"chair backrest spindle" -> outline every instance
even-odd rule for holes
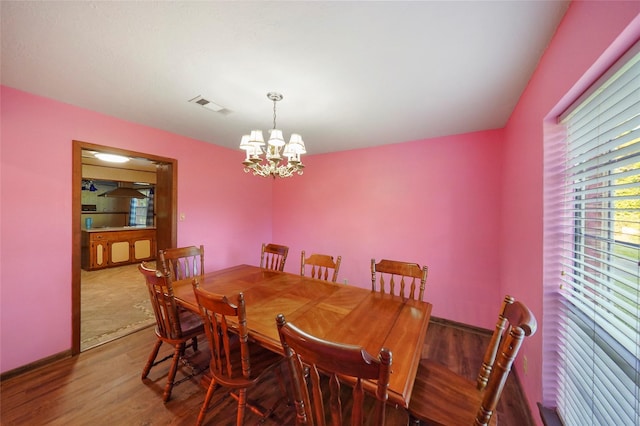
[[[172,287],[169,279],[159,271],[149,268],[142,263],[138,268],[145,278],[150,297],[150,299],[156,320],[157,332],[163,337],[169,339],[177,339],[181,338],[181,331],[180,318]]]
[[[505,351],[511,352],[515,349],[516,355],[520,344],[519,341],[535,332],[537,325],[536,321],[529,309],[520,302],[516,302],[513,297],[506,295],[503,301],[496,325],[489,344],[485,353],[481,367],[477,379],[477,388],[482,391],[486,386],[492,373],[493,368],[496,364],[496,358],[501,348]],[[509,341],[518,347],[515,348],[505,344]]]
[[[421,267],[416,263],[412,263],[388,260],[384,259],[376,264],[375,259],[371,259],[371,267],[372,291],[376,291],[376,287],[379,287],[378,291],[385,293],[385,285],[388,279],[388,293],[416,300],[423,301],[428,271],[428,266]],[[400,287],[396,293],[396,284]],[[410,288],[406,289],[408,283]],[[399,280],[398,284],[395,280]]]
[[[169,248],[159,251],[159,257],[163,272],[174,281],[192,278],[204,274],[204,246],[200,245],[199,247],[193,246],[178,248]]]
[[[263,243],[261,250],[261,256],[260,267],[262,268],[279,271],[283,271],[287,257],[289,248],[286,246],[275,244],[267,244]]]
[[[196,280],[194,286],[194,290],[205,326],[205,332],[212,346],[211,368],[215,371],[217,377],[225,377],[229,379],[239,376],[250,377],[250,358],[241,356],[241,363],[234,365],[231,353],[231,341],[230,336],[237,334],[243,355],[248,354],[248,330],[246,320],[246,310],[243,292],[238,295],[236,304],[231,303],[226,296],[210,293],[200,289]],[[229,333],[231,329],[226,317],[234,317],[238,325],[233,334]]]
[[[346,413],[351,419],[350,425],[362,425],[365,415],[373,414],[373,425],[384,425],[390,372],[392,361],[392,354],[388,349],[382,348],[377,357],[372,356],[364,348],[324,340],[308,334],[286,321],[284,315],[278,314],[276,321],[285,357],[289,366],[296,412],[296,424],[305,424],[322,426],[326,425],[324,398],[323,392],[328,395],[328,408],[333,425],[343,425],[343,408],[339,377],[344,379],[348,377],[355,382],[352,393],[350,413]],[[377,382],[375,396],[375,410],[365,408],[364,380],[373,380]],[[328,392],[322,389],[320,372],[324,376],[329,375]],[[305,382],[308,376],[309,383]]]
[[[333,256],[322,254],[312,254],[307,258],[305,255],[304,249],[301,253],[301,270],[300,274],[305,277],[308,266],[311,266],[310,274],[311,278],[321,279],[327,281],[330,277],[332,282],[336,282],[342,258],[339,255],[334,262]]]

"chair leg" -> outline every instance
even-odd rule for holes
[[[414,426],[419,426],[421,425],[421,421],[415,417],[410,413],[409,414],[409,425]]]
[[[166,403],[170,398],[175,378],[180,357],[184,349],[184,344],[179,344],[175,346],[174,354],[168,376],[163,396],[163,401]]]
[[[159,339],[158,338],[145,366],[142,373],[142,379],[145,379],[148,375],[151,369],[158,354],[160,348],[163,342]]]
[[[241,388],[243,389],[239,389],[238,396],[238,403],[237,422],[237,426],[244,426],[245,409],[247,404],[247,398],[246,394],[247,390],[246,388]]]
[[[197,419],[196,426],[200,426],[203,422],[211,400],[214,392],[216,388],[216,382],[212,378],[207,391],[204,401]]]
[[[191,347],[194,353],[195,352],[198,350],[198,343],[197,336],[191,339],[191,342],[192,343],[183,345],[182,349],[181,356],[184,356],[188,347]]]

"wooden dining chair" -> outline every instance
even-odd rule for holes
[[[193,246],[178,248],[169,248],[159,251],[159,259],[163,269],[164,273],[168,275],[173,281],[191,278],[204,274],[204,245]]]
[[[503,301],[494,332],[486,351],[476,382],[467,379],[453,372],[443,365],[428,359],[421,360],[416,377],[409,406],[409,413],[414,424],[440,425],[445,426],[472,425],[497,425],[495,410],[511,368],[525,336],[530,336],[535,333],[537,326],[536,318],[526,305],[507,295]]]
[[[285,398],[286,394],[278,368],[283,362],[282,356],[249,341],[245,304],[243,293],[238,294],[235,305],[226,296],[210,293],[200,288],[196,278],[193,283],[195,296],[205,325],[205,331],[212,354],[210,364],[211,380],[201,409],[196,424],[201,425],[205,417],[214,392],[218,385],[229,389],[232,396],[238,401],[236,425],[240,426],[244,424],[246,406],[265,420]],[[282,396],[267,410],[258,403],[247,398],[247,389],[262,380],[269,372],[274,372],[280,380]]]
[[[168,359],[172,360],[163,394],[163,401],[167,402],[170,398],[173,387],[176,383],[175,379],[179,362],[183,360],[192,369],[190,374],[179,382],[186,380],[200,373],[202,370],[191,364],[186,356],[186,349],[191,348],[195,353],[198,349],[198,336],[204,333],[203,324],[199,316],[189,311],[178,309],[168,277],[160,272],[142,263],[137,267],[145,278],[156,321],[155,332],[157,339],[142,373],[142,380],[146,379],[152,367]],[[173,354],[156,361],[160,348],[164,342],[174,347]]]
[[[376,291],[376,287],[379,287],[378,291],[382,293],[386,292],[408,298],[421,301],[423,300],[428,271],[427,265],[421,268],[419,264],[399,261],[395,261],[383,259],[379,263],[375,263],[375,259],[371,259],[371,267],[372,291]],[[417,285],[419,285],[417,299],[415,294]],[[405,289],[407,282],[409,282],[409,288]],[[388,289],[384,288],[388,281]],[[396,285],[399,286],[396,293]]]
[[[264,244],[263,242],[261,252],[261,258],[260,267],[262,268],[280,271],[284,270],[285,263],[287,258],[289,247],[283,245],[273,244]]]
[[[320,279],[329,280],[329,273],[331,273],[331,282],[336,282],[341,262],[341,256],[338,256],[336,260],[330,255],[320,254],[312,254],[306,259],[304,249],[301,253],[301,276],[305,276],[307,267],[310,267],[310,277]]]
[[[325,416],[330,415],[332,425],[342,425],[344,416],[346,421],[351,416],[350,424],[361,426],[366,415],[374,415],[369,420],[375,425],[384,425],[388,386],[392,361],[392,354],[388,349],[382,348],[377,357],[372,356],[362,347],[337,343],[320,339],[301,330],[287,321],[282,313],[275,318],[284,353],[289,369],[292,386],[297,425],[314,425],[323,426],[327,423]],[[351,407],[343,413],[340,377],[343,381],[347,376],[355,380],[350,401],[345,401],[345,407]],[[377,383],[371,387],[375,395],[375,407],[371,410],[365,404],[364,380],[373,380]],[[322,379],[325,375],[329,376],[328,390]],[[326,396],[328,409],[326,412],[323,392]]]

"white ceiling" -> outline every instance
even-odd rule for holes
[[[231,148],[237,149],[241,136],[251,130],[272,128],[272,104],[265,95],[270,91],[280,91],[285,97],[277,106],[277,123],[287,139],[291,132],[303,134],[309,155],[504,127],[567,7],[568,1],[280,2],[188,2],[4,1],[0,1],[1,27],[1,84],[127,120]],[[226,107],[231,113],[218,114],[187,101],[199,95]]]

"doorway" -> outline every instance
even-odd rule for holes
[[[81,249],[82,227],[82,200],[83,166],[89,160],[83,160],[89,152],[105,153],[125,156],[137,161],[152,164],[155,171],[156,182],[154,199],[155,207],[156,251],[162,249],[176,246],[177,238],[176,226],[177,222],[177,160],[150,154],[126,150],[79,141],[73,141],[72,200],[72,343],[72,355],[78,354],[81,350],[81,324],[82,317],[81,302],[82,286]]]

